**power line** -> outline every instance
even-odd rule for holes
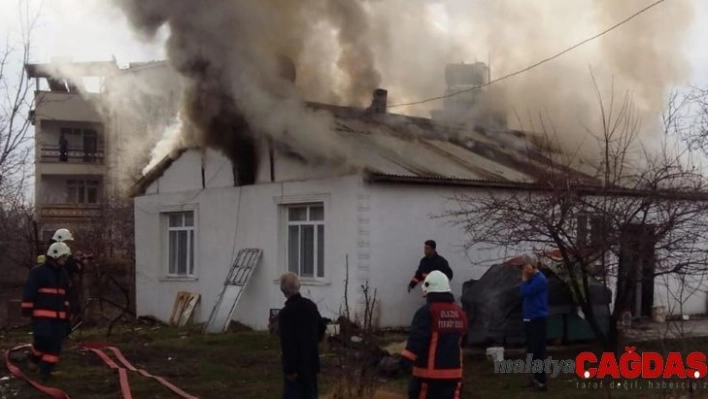
[[[390,105],[388,108],[392,108],[420,104],[455,96],[464,93],[476,90],[507,79],[526,72],[555,59],[579,47],[604,35],[610,32],[635,18],[654,7],[666,1],[667,0],[658,0],[633,14],[627,18],[609,28],[562,51],[525,68],[501,77],[479,86],[435,97],[413,102]]]

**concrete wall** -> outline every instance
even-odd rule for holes
[[[245,248],[260,248],[264,251],[262,260],[243,295],[234,318],[247,325],[262,329],[267,327],[269,308],[281,308],[284,301],[277,279],[285,269],[285,252],[280,205],[285,204],[321,201],[325,203],[325,278],[321,280],[303,281],[303,294],[313,299],[318,305],[322,314],[331,317],[337,316],[343,296],[345,273],[344,262],[346,255],[354,252],[356,241],[356,201],[359,177],[349,177],[301,182],[285,182],[234,187],[231,168],[220,167],[226,160],[216,152],[209,152],[205,158],[205,175],[213,171],[208,189],[201,188],[201,154],[196,151],[189,151],[176,161],[148,191],[153,193],[135,199],[135,209],[137,310],[140,315],[149,314],[164,320],[169,318],[176,293],[181,290],[201,293],[202,300],[195,314],[195,321],[203,322],[207,320],[237,250]],[[167,278],[164,251],[167,245],[162,238],[160,212],[194,209],[196,217],[196,278]]]
[[[101,119],[96,109],[87,99],[98,96],[98,94],[88,93],[81,94],[75,93],[67,93],[43,91],[38,91],[35,97],[35,105],[36,109],[35,113],[37,120],[53,120],[93,122],[100,123]]]

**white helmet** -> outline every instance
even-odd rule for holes
[[[71,255],[71,250],[66,244],[59,242],[52,244],[49,248],[46,255],[54,259],[58,259],[63,256]]]
[[[423,295],[425,296],[429,293],[447,293],[451,292],[449,280],[445,274],[439,271],[435,270],[428,274],[424,280],[422,289],[423,291]]]
[[[55,242],[73,241],[73,238],[69,230],[64,228],[63,228],[56,230],[52,238],[52,240],[57,241]]]

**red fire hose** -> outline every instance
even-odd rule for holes
[[[153,378],[176,394],[185,399],[199,399],[198,397],[188,394],[162,377],[152,375],[142,369],[138,369],[131,364],[123,355],[119,349],[103,343],[85,343],[78,346],[79,348],[93,352],[100,357],[109,368],[118,370],[122,394],[124,399],[132,399],[128,378],[127,370],[136,372],[145,377]],[[111,351],[118,360],[124,367],[118,366],[106,353],[101,350],[104,348]]]
[[[35,388],[53,398],[58,399],[70,399],[68,394],[56,388],[45,386],[29,378],[17,367],[10,361],[10,353],[16,351],[27,349],[32,345],[23,345],[17,346],[6,351],[4,355],[7,368],[12,375],[19,379],[25,380],[26,381]]]
[[[127,371],[136,372],[145,377],[153,378],[174,393],[185,399],[199,399],[198,397],[188,394],[162,377],[152,375],[145,370],[136,368],[126,359],[118,348],[110,346],[104,343],[84,343],[77,346],[80,349],[95,353],[109,368],[118,371],[122,395],[123,399],[133,399],[129,383]],[[71,399],[68,394],[56,388],[44,386],[29,378],[16,366],[10,360],[10,353],[16,351],[29,348],[31,345],[21,345],[5,351],[5,360],[7,368],[13,376],[26,381],[35,388],[53,398],[58,399]],[[112,352],[114,355],[123,366],[119,366],[116,362],[107,355],[102,349],[106,349]]]

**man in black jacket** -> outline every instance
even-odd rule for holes
[[[415,274],[410,280],[408,288],[408,292],[415,288],[419,283],[423,281],[429,273],[435,270],[440,271],[447,276],[448,280],[452,280],[453,276],[453,272],[446,259],[439,255],[436,251],[436,242],[432,240],[426,240],[424,247],[424,252],[425,256],[421,259],[419,266]]]
[[[283,371],[285,375],[283,399],[318,399],[317,375],[320,371],[319,343],[324,336],[326,327],[316,305],[310,300],[301,296],[299,292],[300,284],[297,275],[289,272],[281,276],[281,290],[287,299],[284,308],[278,313],[278,326],[281,343]]]

